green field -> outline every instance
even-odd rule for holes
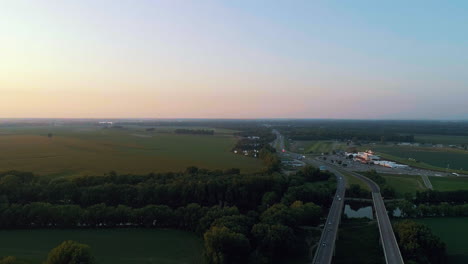
[[[368,190],[370,193],[371,189],[370,188],[365,182],[358,178],[343,170],[339,171],[343,174],[346,179],[346,186],[349,187],[351,186],[349,185],[355,184],[359,185],[362,189]]]
[[[202,239],[191,233],[182,231],[172,230],[138,229],[120,229],[56,230],[22,230],[0,231],[0,256],[7,256],[12,255],[22,259],[26,260],[32,264],[39,264],[43,262],[50,250],[66,240],[73,240],[90,245],[93,254],[96,258],[98,264],[149,264],[153,263],[162,264],[175,264],[202,263],[202,258],[203,244]]]
[[[468,144],[468,136],[458,136],[438,135],[415,135],[415,140],[418,142],[422,143],[441,144],[451,145],[452,144]]]
[[[387,174],[380,174],[385,178],[387,185],[394,188],[396,192],[397,198],[403,198],[405,193],[409,193],[414,194],[418,191],[422,191],[427,190],[421,177],[422,176],[410,175]]]
[[[180,171],[191,165],[211,169],[239,168],[244,172],[251,172],[258,171],[263,164],[258,160],[229,152],[237,141],[230,130],[217,130],[214,136],[177,134],[172,133],[175,127],[160,127],[154,131],[147,132],[143,127],[127,127],[119,129],[107,129],[95,126],[78,126],[68,127],[42,126],[40,127],[14,127],[10,128],[0,127],[0,171],[13,170],[30,171],[42,175],[54,175],[61,176],[94,174],[99,175],[113,170],[122,173],[137,173],[144,174],[152,172]],[[52,138],[47,137],[47,133],[54,133]]]
[[[430,180],[433,186],[434,190],[443,191],[465,190],[468,190],[468,178],[456,177],[429,177]]]
[[[336,253],[333,259],[333,263],[338,264],[374,264],[385,263],[383,251],[380,245],[379,231],[376,223],[365,220],[351,220],[343,220],[340,226],[336,247]]]
[[[307,154],[319,154],[329,152],[329,153],[333,151],[334,150],[341,150],[345,149],[345,145],[341,143],[333,141],[295,141],[290,144],[290,150],[293,152]]]
[[[445,217],[443,218],[431,218],[415,219],[415,221],[425,224],[431,228],[432,232],[441,238],[447,245],[447,249],[449,256],[449,263],[454,264],[463,264],[468,263],[468,218],[462,218],[464,217],[456,218]]]
[[[376,146],[372,148],[376,153],[384,158],[407,164],[416,167],[435,170],[445,171],[448,165],[451,171],[468,171],[468,151],[446,148],[418,147],[392,146]],[[408,160],[410,159],[415,159],[419,162]]]

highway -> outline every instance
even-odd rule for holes
[[[396,240],[390,220],[381,195],[379,186],[374,182],[368,178],[357,173],[349,172],[349,173],[358,178],[362,180],[371,188],[373,201],[382,244],[386,262],[388,264],[403,264],[404,262]]]
[[[334,255],[336,238],[338,234],[341,217],[343,210],[345,193],[346,189],[346,182],[345,178],[342,174],[337,171],[333,169],[329,169],[329,171],[333,172],[337,178],[337,189],[331,206],[329,212],[327,219],[325,223],[319,243],[312,263],[315,264],[330,264]],[[306,160],[307,163],[311,163],[316,166],[318,162],[314,162],[309,160]]]
[[[322,234],[321,238],[312,263],[315,264],[330,264],[332,259],[335,248],[335,242],[342,213],[344,204],[346,185],[345,177],[339,172],[340,168],[328,163],[327,164],[317,159],[306,159],[305,162],[316,167],[324,166],[337,177],[337,188]],[[390,220],[381,195],[379,186],[375,182],[360,174],[350,171],[346,171],[353,176],[362,180],[370,187],[380,234],[381,241],[386,261],[387,264],[403,264],[404,262],[396,240]],[[284,137],[276,130],[272,131],[278,136],[275,141],[275,145],[279,145],[284,147]],[[293,155],[300,155],[294,153],[288,152]]]
[[[346,187],[346,178],[338,171],[332,168],[328,168],[330,172],[334,173],[337,179],[337,188],[327,217],[317,249],[312,264],[330,264],[334,255],[336,238],[338,234],[341,215],[343,211]],[[284,148],[284,138],[277,130],[273,130],[277,137],[273,144],[282,148]],[[303,161],[318,168],[325,164],[320,161],[311,159],[306,159]],[[290,154],[300,156],[299,154],[288,152]]]

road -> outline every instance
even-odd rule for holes
[[[338,234],[339,226],[344,205],[346,186],[346,178],[338,171],[330,167],[329,171],[335,174],[337,181],[337,189],[334,196],[322,233],[314,258],[312,264],[330,264],[334,255],[336,238]],[[284,149],[284,137],[277,130],[273,130],[277,137],[273,144],[276,147],[280,147],[281,150]],[[325,164],[317,160],[311,159],[305,159],[304,162],[312,165],[318,168],[320,166]],[[299,154],[288,152],[288,154],[293,154],[297,156],[301,156]]]
[[[424,183],[427,188],[432,190],[433,188],[432,184],[429,179],[427,175],[421,175],[422,178]]]
[[[393,231],[392,225],[385,207],[383,199],[381,195],[379,186],[374,182],[366,177],[354,172],[349,172],[354,176],[362,180],[371,188],[373,201],[380,234],[383,250],[385,255],[385,259],[387,264],[403,264],[404,262],[400,251],[397,242],[396,238]]]
[[[334,254],[335,248],[335,244],[336,238],[338,234],[339,226],[343,210],[345,193],[346,189],[346,182],[345,178],[342,174],[337,171],[333,169],[328,169],[334,173],[337,178],[337,189],[325,224],[322,233],[314,258],[312,264],[327,264],[331,263]],[[316,166],[321,164],[320,163],[306,160],[307,163],[311,163]]]

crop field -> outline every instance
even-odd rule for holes
[[[449,256],[449,263],[454,264],[463,264],[468,263],[468,247],[466,246],[468,243],[468,218],[464,217],[456,218],[444,217],[442,218],[429,218],[415,219],[415,221],[425,224],[431,228],[432,232],[441,238],[447,245],[447,249]]]
[[[214,136],[203,135],[172,134],[173,128],[160,128],[154,131],[147,131],[143,128],[126,127],[121,129],[90,126],[84,127],[60,127],[44,126],[42,127],[26,127],[0,128],[0,171],[11,170],[30,171],[41,175],[58,176],[85,175],[100,175],[113,170],[119,173],[137,173],[144,174],[152,172],[180,171],[191,165],[211,169],[239,168],[243,172],[249,172],[258,171],[262,166],[260,160],[235,154],[230,151],[236,142],[236,138],[227,130],[216,132]],[[53,138],[47,137],[47,133],[53,133]]]
[[[15,256],[32,264],[39,264],[46,259],[47,255],[50,250],[66,240],[72,240],[89,245],[96,259],[98,264],[126,264],[130,263],[135,264],[175,264],[202,263],[203,244],[202,239],[191,233],[182,231],[161,229],[98,229],[76,230],[56,230],[16,230],[0,231],[0,256]]]
[[[415,140],[418,142],[422,143],[443,144],[449,145],[454,144],[468,144],[468,136],[464,136],[434,135],[415,135]]]
[[[327,152],[331,152],[334,150],[341,150],[345,149],[345,145],[339,142],[331,141],[294,141],[290,146],[291,151],[299,153],[308,154],[319,154]]]
[[[395,189],[398,198],[403,198],[405,193],[409,193],[414,194],[418,191],[422,191],[426,190],[426,188],[421,177],[422,176],[411,175],[381,174],[385,179],[387,184]]]
[[[391,146],[377,146],[373,148],[378,154],[385,158],[390,159],[417,167],[444,171],[448,165],[450,169],[462,171],[468,171],[468,151],[459,150],[455,149],[443,148],[415,147]],[[415,162],[408,159],[415,159],[420,162]]]
[[[468,190],[468,178],[460,177],[429,177],[430,180],[433,186],[434,190],[443,191],[467,190]]]

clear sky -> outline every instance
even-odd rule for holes
[[[468,1],[320,1],[228,0],[224,1],[182,0],[153,1],[95,0],[90,1],[0,0],[0,118],[21,117],[56,117],[93,118],[111,117],[160,118],[321,118],[468,119]]]

